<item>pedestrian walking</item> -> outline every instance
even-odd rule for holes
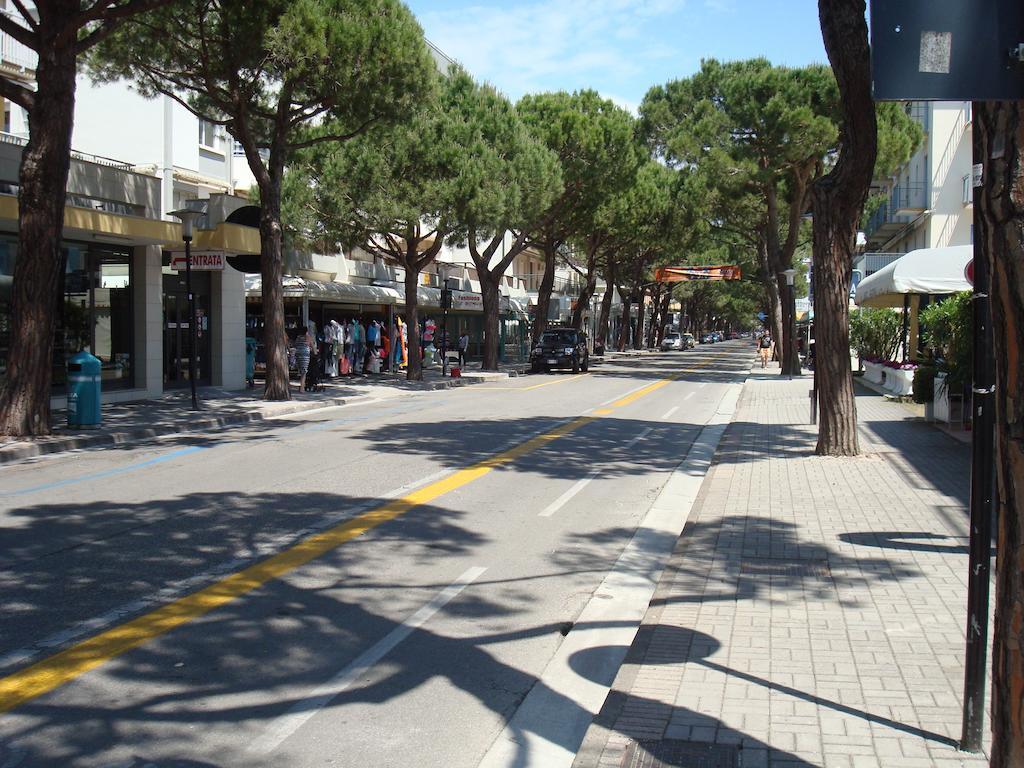
[[[762,368],[766,368],[773,346],[772,340],[769,334],[765,333],[761,338],[759,345],[759,351]]]
[[[458,340],[458,353],[460,368],[464,368],[466,363],[466,356],[469,344],[469,332],[463,331]]]

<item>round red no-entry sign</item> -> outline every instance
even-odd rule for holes
[[[965,278],[973,287],[974,283],[974,262],[973,258],[965,266],[964,272]]]

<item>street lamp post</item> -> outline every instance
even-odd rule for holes
[[[797,271],[792,267],[782,271],[786,281],[788,292],[788,298],[790,310],[789,337],[789,344],[784,346],[783,352],[786,367],[790,367],[793,361],[789,356],[792,352],[791,346],[795,343],[796,325],[796,302],[794,280]],[[792,378],[792,371],[791,367],[789,377]]]
[[[189,335],[190,341],[189,364],[189,372],[192,406],[192,410],[199,410],[196,385],[196,356],[198,349],[196,309],[191,277],[191,244],[193,237],[193,221],[203,215],[202,212],[186,208],[168,213],[180,219],[182,223],[182,236],[185,246],[186,276],[186,289],[188,297],[189,313]]]
[[[452,304],[452,292],[448,285],[447,269],[443,266],[439,265],[442,286],[441,295],[442,319],[441,348],[442,356],[442,377],[448,376],[448,362],[447,358],[448,340],[448,311]]]

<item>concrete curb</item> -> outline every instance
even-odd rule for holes
[[[233,426],[269,420],[282,416],[328,407],[351,404],[375,399],[367,396],[336,398],[298,403],[276,409],[272,412],[260,411],[194,419],[184,423],[170,424],[158,427],[140,427],[111,432],[48,438],[45,442],[24,442],[0,448],[0,465],[39,456],[87,448],[115,446],[176,433],[190,433],[207,431],[227,426]]]
[[[594,719],[599,716],[627,654],[649,608],[650,602],[667,567],[716,456],[721,439],[734,417],[745,379],[729,385],[708,422],[696,436],[684,459],[676,466],[614,566],[585,607],[532,688],[480,762],[478,768],[570,768],[579,751],[589,747],[587,736],[600,741],[600,731],[595,730]],[[549,724],[558,721],[558,740],[551,740]],[[567,699],[578,705],[573,713],[566,713],[564,703]]]
[[[54,436],[38,441],[23,441],[0,447],[0,465],[37,457],[81,449],[117,446],[177,433],[196,433],[275,419],[279,417],[324,408],[355,404],[380,399],[374,395],[359,395],[344,397],[330,397],[318,400],[296,401],[269,409],[192,419],[188,421],[156,427],[140,427],[83,435]],[[438,391],[484,383],[502,378],[501,372],[489,372],[487,376],[471,373],[459,378],[427,382],[415,391]]]

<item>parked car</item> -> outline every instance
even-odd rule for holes
[[[660,347],[664,351],[681,351],[685,349],[683,338],[680,333],[670,332],[665,335]]]
[[[549,327],[542,335],[540,340],[531,351],[530,358],[531,371],[535,373],[557,368],[571,368],[574,373],[589,370],[589,352],[587,348],[586,334],[571,327]]]
[[[683,349],[691,349],[696,346],[696,342],[693,335],[690,333],[682,333]]]
[[[740,334],[734,331],[729,333],[728,338],[730,340],[737,340],[740,338]]]
[[[714,343],[715,341],[714,335],[710,333],[706,333],[701,336],[700,343],[703,344],[707,344]]]

